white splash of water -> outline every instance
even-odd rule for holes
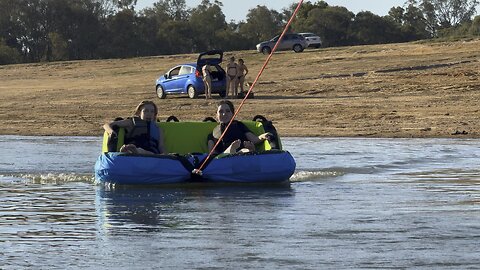
[[[344,175],[346,173],[339,171],[297,171],[291,176],[290,181],[293,182],[298,182],[309,181],[309,180],[330,178],[337,177]]]
[[[45,173],[41,174],[29,173],[26,174],[22,173],[18,173],[16,174],[0,175],[1,176],[7,178],[13,178],[13,180],[25,180],[28,182],[38,184],[61,184],[71,182],[79,182],[94,183],[95,180],[93,174],[64,173]]]

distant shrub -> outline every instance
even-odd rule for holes
[[[6,45],[4,41],[0,39],[0,65],[2,65],[18,63],[21,61],[21,56],[19,52],[14,48],[12,48]]]
[[[472,23],[469,29],[469,34],[473,35],[474,36],[480,36],[480,16],[476,16],[472,22]]]
[[[53,32],[48,34],[49,45],[49,49],[46,54],[47,61],[56,61],[67,60],[68,58],[68,46],[67,42],[62,36],[62,35],[55,32]]]
[[[440,38],[444,38],[450,40],[454,40],[460,38],[466,38],[471,37],[480,36],[480,16],[476,16],[473,21],[467,21],[457,26],[453,27],[445,28],[438,31],[438,37]]]

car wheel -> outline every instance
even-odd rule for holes
[[[226,91],[222,91],[218,93],[221,98],[225,98],[226,96]]]
[[[193,85],[189,85],[187,90],[188,94],[188,96],[192,99],[196,98],[198,96],[198,92],[197,91],[194,87]]]
[[[156,90],[157,97],[160,99],[165,99],[166,95],[166,94],[162,86],[161,85],[157,85]]]
[[[301,52],[305,49],[299,44],[295,44],[293,47],[293,49],[296,53]]]
[[[266,55],[267,55],[271,53],[271,48],[267,46],[262,48],[262,53]]]

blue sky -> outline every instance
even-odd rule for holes
[[[226,17],[227,22],[231,20],[239,21],[245,19],[249,9],[256,7],[258,5],[264,5],[271,9],[279,11],[293,3],[298,3],[298,1],[290,0],[266,0],[262,1],[256,0],[220,0],[223,4],[222,10]],[[398,6],[403,6],[406,0],[326,0],[327,3],[332,6],[343,6],[355,13],[362,11],[370,11],[378,15],[382,16],[387,14],[391,7]],[[137,0],[137,9],[142,9],[146,7],[150,7],[158,0]],[[200,4],[202,0],[186,0],[187,6],[194,7]],[[317,2],[317,0],[309,0],[313,3]],[[304,0],[305,3],[308,0]]]

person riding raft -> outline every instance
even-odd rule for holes
[[[255,145],[267,140],[271,134],[267,132],[257,136],[250,131],[244,124],[236,120],[234,120],[220,142],[215,149],[214,153],[226,153],[233,154],[239,152],[248,152],[255,151]],[[214,128],[213,132],[208,137],[208,149],[211,151],[219,139],[222,133],[225,131],[226,127],[232,118],[235,110],[232,102],[228,100],[221,100],[218,104],[216,116],[220,124]]]
[[[119,128],[125,128],[126,132],[124,145],[120,148],[120,152],[126,152],[136,154],[161,154],[165,152],[163,138],[164,138],[162,129],[156,124],[156,120],[158,112],[157,106],[151,101],[142,101],[136,108],[133,117],[125,119],[113,121],[113,122],[104,124],[103,127],[108,134],[110,138],[118,136],[116,130]]]

